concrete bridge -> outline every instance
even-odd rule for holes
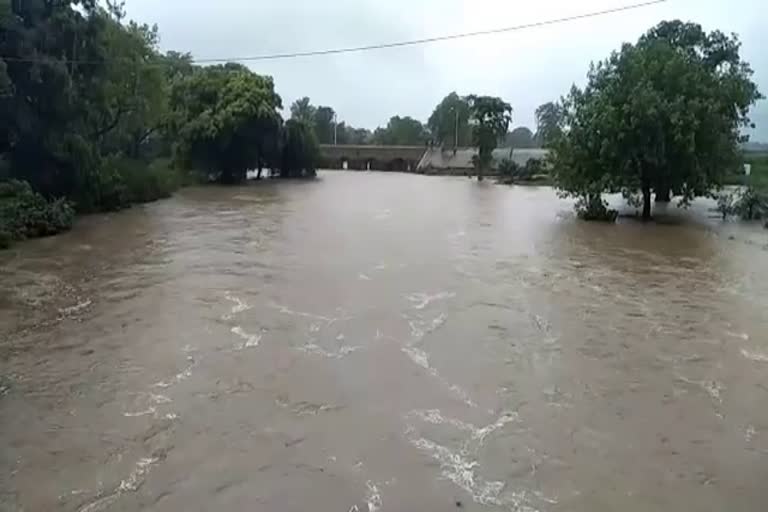
[[[321,167],[331,169],[345,169],[368,170],[400,171],[402,172],[415,171],[428,148],[424,146],[390,146],[368,145],[328,145],[320,144],[321,158]]]

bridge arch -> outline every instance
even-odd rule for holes
[[[418,164],[427,150],[428,146],[392,146],[370,145],[326,145],[320,145],[321,161],[327,166],[338,169],[383,170],[406,172],[413,172],[417,170]]]

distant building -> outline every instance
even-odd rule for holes
[[[473,158],[478,152],[476,148],[469,148],[447,149],[443,147],[429,147],[425,153],[418,165],[417,170],[428,174],[465,174],[474,170]],[[497,148],[493,153],[492,170],[497,168],[500,162],[505,159],[510,159],[520,166],[524,166],[530,160],[544,160],[550,152],[546,149],[525,149]]]

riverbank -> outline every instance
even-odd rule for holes
[[[73,200],[63,198],[48,200],[33,190],[27,182],[16,180],[0,181],[0,249],[9,248],[13,243],[28,239],[55,235],[68,230],[72,227],[76,215],[122,210],[132,206],[170,197],[180,187],[199,182],[194,173],[178,169],[172,165],[169,159],[157,159],[150,161],[123,159],[111,159],[106,161],[104,174],[110,177],[110,181],[101,184],[94,194],[78,192],[78,196],[88,197],[90,201],[78,203]]]

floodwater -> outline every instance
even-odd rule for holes
[[[262,183],[246,187],[186,189],[174,198],[120,213],[84,218],[70,234],[21,244],[0,255],[0,511],[335,511],[339,512],[474,511],[765,511],[768,507],[768,237],[762,228],[709,219],[705,204],[684,213],[672,212],[672,224],[587,224],[574,220],[568,204],[546,188],[508,188],[456,178],[377,173],[326,172],[314,183]]]

